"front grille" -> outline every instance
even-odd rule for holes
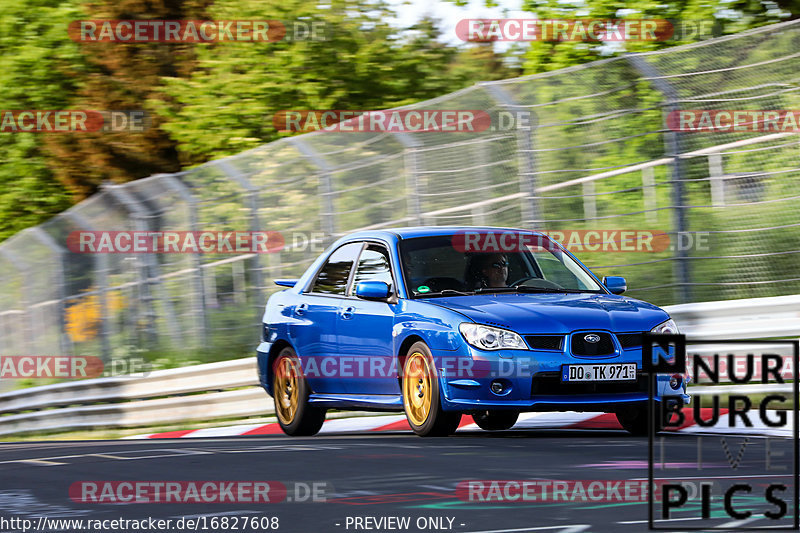
[[[532,335],[524,337],[531,349],[536,350],[562,350],[563,335]]]
[[[643,342],[642,333],[618,333],[617,337],[623,349],[632,348],[642,346]]]
[[[602,356],[614,354],[614,344],[610,334],[603,332],[581,332],[579,333],[574,333],[571,338],[571,348],[572,354],[582,356]],[[599,342],[593,343],[587,342],[584,338],[589,335],[596,335],[600,337]]]
[[[560,372],[541,372],[533,376],[531,390],[532,397],[539,395],[554,395],[606,394],[640,392],[648,392],[647,376],[637,372],[637,381],[615,382],[562,382]]]

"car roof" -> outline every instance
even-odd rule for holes
[[[390,240],[432,236],[451,235],[463,231],[471,231],[500,232],[509,231],[517,233],[534,234],[538,233],[534,231],[516,228],[509,228],[485,226],[418,226],[414,227],[410,227],[390,228],[378,230],[364,230],[352,233],[346,236],[346,240],[366,238],[381,238]]]

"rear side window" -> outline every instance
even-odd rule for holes
[[[364,243],[359,242],[357,243],[349,243],[337,249],[329,258],[320,271],[314,284],[311,292],[318,293],[344,295],[346,291],[350,275],[353,265],[357,258]]]
[[[370,244],[361,254],[356,272],[354,277],[353,288],[361,281],[384,281],[392,288],[393,283],[388,252],[382,245]]]

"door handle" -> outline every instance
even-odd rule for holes
[[[341,315],[343,319],[351,319],[356,308],[352,306],[348,306],[341,311]]]
[[[302,303],[295,308],[295,315],[300,316],[304,315],[308,308],[308,306],[306,303]]]

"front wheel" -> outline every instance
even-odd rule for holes
[[[458,427],[461,417],[461,412],[445,412],[441,406],[439,385],[432,356],[427,346],[421,342],[416,342],[409,350],[403,366],[403,372],[401,385],[404,408],[410,428],[419,436],[444,436],[454,433]]]
[[[623,429],[636,436],[649,436],[649,424],[653,423],[656,435],[663,429],[663,424],[659,415],[659,409],[656,409],[656,416],[651,420],[648,406],[634,408],[626,411],[616,413],[616,417]]]
[[[473,419],[480,428],[489,431],[509,430],[518,421],[519,412],[515,411],[481,411],[473,414]]]
[[[299,359],[292,348],[286,347],[280,352],[273,365],[273,393],[275,409],[280,427],[289,436],[310,436],[316,434],[320,429],[325,419],[326,410],[311,406],[308,401],[310,389],[302,372]]]

